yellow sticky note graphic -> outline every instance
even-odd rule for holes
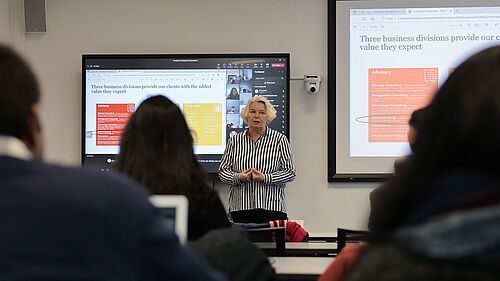
[[[183,105],[183,112],[188,125],[193,132],[194,145],[207,146],[218,146],[222,145],[222,103],[188,103]]]

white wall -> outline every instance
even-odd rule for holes
[[[9,22],[14,33],[9,42],[24,54],[32,64],[40,79],[43,95],[41,107],[45,142],[46,160],[63,164],[78,165],[80,160],[81,102],[81,53],[200,53],[291,52],[291,77],[297,77],[307,73],[321,74],[325,79],[320,93],[315,97],[306,94],[301,81],[291,81],[291,143],[297,167],[297,179],[287,187],[288,210],[291,218],[305,220],[305,228],[311,232],[335,232],[337,226],[360,228],[364,227],[368,206],[368,193],[376,184],[372,183],[364,184],[328,184],[327,178],[327,0],[172,0],[166,1],[156,0],[89,0],[85,1],[67,0],[47,0],[48,33],[24,34],[22,30],[22,0],[9,0],[18,9],[11,9],[7,16],[4,10],[4,2],[0,0],[0,24]],[[219,183],[216,187],[223,199],[227,202],[227,187]],[[9,33],[0,28],[0,40],[4,42]],[[10,15],[15,20],[7,20]]]
[[[1,0],[0,1],[0,43],[6,43],[10,41],[11,41],[10,34],[10,26],[9,21],[10,17],[9,16],[10,12],[9,5],[9,1]]]

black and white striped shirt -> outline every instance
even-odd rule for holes
[[[246,130],[230,138],[227,144],[219,169],[219,176],[222,182],[230,184],[229,201],[229,212],[235,211],[255,209],[256,208],[282,212],[286,213],[285,196],[285,183],[295,180],[295,168],[291,148],[286,136],[268,127],[267,126],[265,131],[255,143]],[[240,182],[239,177],[241,172],[250,168],[255,168],[265,175],[264,182]]]

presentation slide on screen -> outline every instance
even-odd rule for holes
[[[385,69],[369,69],[369,116],[368,120],[369,128],[369,142],[407,142],[408,118],[412,112],[428,103],[431,96],[438,89],[437,84],[438,68],[387,68]]]
[[[471,55],[486,48],[500,43],[500,7],[443,7],[359,8],[360,3],[356,3],[357,7],[347,9],[349,16],[349,118],[350,126],[349,150],[351,157],[398,157],[410,153],[407,141],[408,121],[413,111],[428,104],[438,89],[458,65]]]
[[[182,111],[193,134],[195,154],[222,154],[226,144],[226,116],[225,112],[226,100],[226,70],[219,69],[161,70],[87,70],[86,77],[86,105],[86,154],[117,154],[119,150],[120,137],[129,118],[143,100],[156,95],[162,95],[167,97],[175,103]]]

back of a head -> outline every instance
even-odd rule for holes
[[[422,116],[423,116],[426,109],[426,107],[422,107],[412,112],[411,116],[408,122],[410,126],[415,127],[416,127],[419,122],[421,122]]]
[[[208,261],[213,267],[222,272],[231,280],[242,281],[250,280],[253,281],[260,281],[275,280],[274,270],[263,251],[253,244],[246,231],[238,228],[226,228],[212,230],[197,240],[191,243],[190,246]]]
[[[455,171],[475,171],[496,174],[500,174],[500,165],[498,161],[490,161],[500,157],[500,46],[487,49],[469,58],[456,69],[438,91],[432,101],[418,117],[416,124],[417,131],[413,151],[401,173],[398,173],[394,179],[381,187],[376,205],[372,207],[370,218],[372,222],[369,227],[376,238],[381,236],[402,224],[406,216],[417,205],[426,203],[420,200],[433,193],[431,183],[440,177]],[[455,190],[449,190],[450,194]]]
[[[162,96],[153,96],[143,101],[139,106],[136,111],[131,117],[128,123],[122,139],[122,147],[127,145],[130,141],[137,145],[140,141],[144,142],[150,147],[138,147],[138,149],[154,150],[159,153],[166,152],[170,155],[180,147],[185,148],[192,151],[192,145],[193,141],[184,118],[178,107],[166,97]]]
[[[183,115],[177,105],[164,96],[155,96],[145,100],[130,118],[122,137],[117,167],[121,171],[129,175],[149,188],[153,194],[184,194],[189,187],[184,187],[191,181],[196,168],[200,168],[193,153],[193,139]]]
[[[30,113],[31,107],[39,101],[40,95],[37,81],[33,73],[27,63],[9,47],[0,45],[0,135],[8,135],[23,139],[26,129],[26,121],[27,117]]]
[[[491,163],[490,159],[500,158],[500,85],[499,81],[500,73],[500,46],[487,49],[473,56],[458,67],[440,89],[429,106],[424,111],[417,125],[418,134],[416,138],[415,147],[416,160],[420,166],[429,168],[433,173],[438,174],[455,169],[465,169],[499,171],[498,161]]]
[[[412,113],[408,123],[409,123],[408,140],[411,149],[413,152],[414,147],[415,139],[418,132],[417,130],[418,124],[422,122],[422,116],[423,116],[426,109],[426,107],[424,107],[416,110]]]

